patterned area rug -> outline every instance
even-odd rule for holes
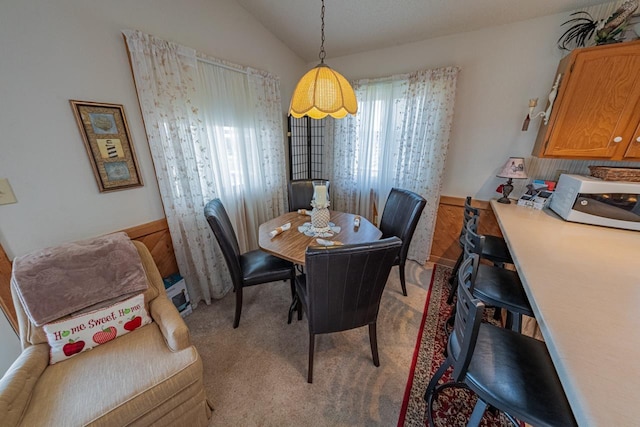
[[[423,398],[424,392],[431,378],[445,359],[444,353],[447,343],[447,338],[444,325],[451,312],[452,307],[447,304],[449,286],[448,279],[451,273],[451,269],[441,265],[435,265],[427,298],[421,327],[418,336],[411,369],[399,418],[398,426],[423,426],[427,425],[426,403]],[[433,405],[433,414],[435,426],[465,426],[471,414],[476,401],[474,393],[469,390],[459,387],[451,387],[442,391]],[[512,425],[502,414],[496,416],[488,410],[482,420],[481,426],[508,426]],[[451,374],[451,368],[445,374],[442,381],[449,381]],[[493,313],[488,310],[486,314],[490,319]]]

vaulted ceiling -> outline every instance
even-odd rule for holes
[[[574,10],[606,2],[601,0],[325,0],[325,48],[328,58],[341,56],[463,32]],[[309,62],[318,59],[321,39],[320,22],[321,0],[235,0],[300,57]]]

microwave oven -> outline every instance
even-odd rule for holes
[[[594,177],[568,174],[562,174],[559,179],[550,203],[549,207],[564,220],[595,225],[640,231],[640,182],[606,181]]]

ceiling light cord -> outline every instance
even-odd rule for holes
[[[321,46],[319,54],[319,58],[322,65],[324,62],[324,58],[326,57],[326,53],[324,49],[324,45],[325,39],[324,29],[325,25],[324,20],[325,9],[324,0],[322,0],[321,15]]]
[[[353,89],[345,77],[324,63],[325,54],[324,45],[325,38],[324,29],[324,21],[325,7],[324,0],[322,0],[321,17],[321,44],[319,56],[321,62],[302,77],[294,89],[289,110],[291,116],[297,118],[307,116],[313,119],[322,119],[328,115],[337,119],[343,118],[350,114],[355,115],[357,111],[357,100]]]

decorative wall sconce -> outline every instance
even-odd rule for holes
[[[538,98],[530,99],[529,102],[529,112],[526,117],[523,123],[522,130],[527,132],[530,121],[538,117],[544,117],[544,124],[547,125],[557,93],[560,81],[562,74],[558,74],[555,82],[548,97],[549,101],[548,104],[547,109],[534,114],[534,110],[537,105]]]

